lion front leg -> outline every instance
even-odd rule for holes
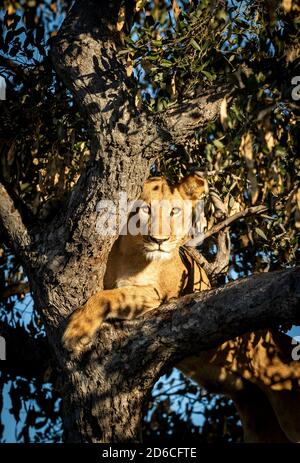
[[[105,290],[95,294],[88,300],[86,304],[73,312],[68,322],[62,338],[63,345],[67,350],[71,351],[76,355],[78,355],[90,347],[96,334],[102,323],[107,318],[114,318],[129,319],[134,318],[149,310],[158,306],[161,302],[157,291],[153,288],[138,286],[130,286],[109,290]]]

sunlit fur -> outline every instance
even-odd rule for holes
[[[171,259],[174,254],[178,252],[178,247],[190,239],[189,232],[191,221],[191,214],[194,202],[199,199],[206,193],[206,185],[202,179],[198,179],[200,186],[195,184],[179,184],[175,186],[170,185],[164,178],[152,178],[145,183],[141,198],[144,203],[144,207],[141,207],[138,213],[141,222],[145,224],[150,231],[148,235],[143,236],[144,254],[148,262],[157,261],[165,261]],[[151,240],[152,236],[155,239],[162,239],[164,240],[160,245]],[[188,210],[184,207],[188,200],[191,209]],[[155,223],[155,234],[150,228]],[[160,204],[162,200],[165,201],[164,205]],[[168,224],[167,228],[162,228]],[[155,203],[156,207],[152,207]],[[174,208],[176,213],[174,214]]]
[[[169,260],[172,256],[172,252],[166,252],[158,250],[150,251],[149,251],[146,249],[144,249],[144,253],[147,261],[152,262],[150,261]]]

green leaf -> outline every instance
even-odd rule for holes
[[[153,55],[155,54],[150,54],[146,56],[146,59],[152,61],[156,61],[158,60],[158,56],[157,54]]]
[[[217,149],[223,149],[224,147],[223,143],[219,140],[215,139],[217,140],[213,140],[213,144],[215,145]]]
[[[201,51],[201,49],[197,42],[192,38],[190,41],[190,43],[195,50],[200,51]]]
[[[162,59],[162,61],[160,63],[161,66],[164,67],[172,67],[173,65],[174,64],[170,61],[165,59]]]
[[[122,50],[120,50],[117,54],[118,58],[120,56],[126,55],[130,53],[130,50],[124,49]]]
[[[215,78],[210,72],[203,70],[202,69],[202,74],[203,74],[211,81],[215,79]]]
[[[265,240],[267,241],[268,239],[265,234],[260,228],[256,227],[255,226],[255,231],[257,234],[259,236]]]

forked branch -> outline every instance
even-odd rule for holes
[[[227,207],[226,206],[218,194],[213,189],[210,193],[210,197],[214,207],[214,215],[217,217],[227,217],[225,219],[215,225],[205,233],[204,240],[209,238],[218,233],[217,242],[217,252],[212,262],[210,262],[194,248],[186,246],[184,247],[194,260],[203,268],[210,278],[212,285],[214,285],[216,278],[227,273],[230,257],[230,242],[229,225],[238,220],[245,217],[257,214],[261,214],[267,210],[267,207],[262,205],[250,207],[228,217]]]
[[[206,239],[222,230],[227,227],[234,222],[242,218],[244,218],[248,216],[260,214],[267,211],[267,207],[262,205],[258,205],[260,206],[255,206],[247,208],[229,217],[213,226],[212,228],[205,233],[204,239]]]

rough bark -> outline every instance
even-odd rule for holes
[[[78,385],[65,402],[68,411],[67,418],[68,439],[72,441],[81,441],[83,432],[87,441],[106,442],[118,442],[135,441],[139,439],[140,422],[144,405],[154,383],[167,367],[175,364],[187,356],[212,348],[227,340],[247,332],[272,326],[283,322],[296,323],[300,321],[300,267],[294,269],[273,273],[263,273],[242,280],[236,281],[217,289],[187,296],[150,312],[139,319],[128,321],[104,323],[94,347],[76,364],[68,363],[73,380]]]
[[[147,396],[156,379],[166,367],[175,363],[185,356],[213,346],[222,341],[251,329],[262,328],[274,323],[299,320],[299,269],[289,270],[281,274],[263,274],[208,293],[191,296],[163,307],[133,322],[104,323],[93,350],[77,361],[67,356],[60,343],[60,337],[67,315],[87,300],[90,295],[101,288],[107,257],[115,238],[99,236],[96,229],[96,205],[100,199],[112,199],[116,204],[118,190],[126,191],[129,200],[137,197],[153,160],[169,147],[170,142],[181,143],[197,128],[216,116],[226,88],[219,86],[153,117],[134,106],[133,80],[127,78],[122,62],[117,57],[119,38],[116,27],[120,1],[102,2],[79,0],[72,7],[58,34],[52,53],[53,61],[59,74],[76,98],[79,106],[86,116],[90,136],[91,158],[62,212],[46,227],[37,227],[27,230],[5,189],[0,189],[0,222],[16,251],[22,258],[36,305],[44,321],[50,344],[63,375],[64,421],[67,441],[109,442],[138,440],[140,423]]]

